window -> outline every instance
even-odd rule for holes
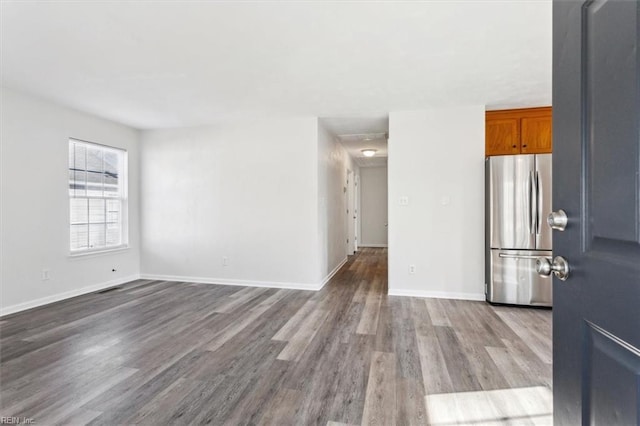
[[[127,153],[123,150],[78,140],[69,139],[69,180],[70,214],[70,250],[72,254],[126,247],[128,242],[126,220],[127,215],[126,170]]]

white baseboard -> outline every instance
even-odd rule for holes
[[[358,245],[358,248],[387,248],[388,246],[388,244],[369,244],[363,243]]]
[[[140,279],[199,283],[237,286],[258,287],[290,289],[317,291],[321,289],[340,269],[347,261],[346,257],[328,276],[318,283],[298,283],[242,280],[186,276],[147,274],[133,275],[61,293],[9,306],[4,308],[0,308],[0,317],[52,303],[101,290]]]
[[[320,289],[324,287],[333,277],[345,264],[348,260],[348,257],[345,257],[321,282]]]
[[[278,282],[262,281],[242,280],[223,278],[197,277],[191,276],[164,275],[150,274],[142,273],[139,278],[144,279],[184,282],[236,286],[259,287],[288,289],[307,290],[317,291],[323,287],[320,283],[300,283]]]
[[[481,301],[485,301],[485,295],[482,293],[467,293],[451,292],[429,291],[394,289],[390,288],[387,295],[394,296],[402,296],[426,298],[434,298],[451,299],[462,300]]]
[[[66,299],[93,292],[130,282],[138,279],[141,277],[137,274],[89,286],[37,299],[9,306],[4,308],[0,308],[0,317],[22,311],[45,305]]]
[[[348,258],[344,258],[320,283],[298,283],[284,282],[264,281],[242,280],[223,278],[200,277],[171,275],[145,274],[140,275],[140,279],[146,279],[167,281],[188,282],[206,284],[238,286],[289,289],[317,291],[323,288],[348,260]]]

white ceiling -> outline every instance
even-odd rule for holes
[[[331,117],[323,117],[319,120],[329,131],[335,135],[347,135],[370,134],[381,134],[388,133],[389,129],[389,117],[385,112],[380,114],[374,114],[363,116]]]
[[[505,1],[450,1],[414,2],[213,2],[199,1],[1,2],[2,84],[138,128],[157,128],[206,124],[220,119],[272,115],[352,116],[462,104],[485,104],[490,109],[544,105],[551,103],[551,0]]]

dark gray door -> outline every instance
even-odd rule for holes
[[[554,418],[556,424],[584,424],[621,425],[640,424],[640,119],[640,61],[639,46],[640,2],[629,0],[604,0],[600,1],[555,1],[553,9],[553,142],[553,208],[565,209],[569,220],[566,231],[554,231],[553,239],[554,255],[565,256],[571,268],[571,275],[565,282],[554,278],[553,355]]]

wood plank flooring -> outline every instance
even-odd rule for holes
[[[27,417],[40,424],[139,424],[292,425],[549,424],[551,420],[551,311],[493,306],[479,302],[387,296],[387,250],[367,248],[353,257],[320,292],[138,280],[113,291],[86,295],[9,316],[0,320],[0,416]]]

